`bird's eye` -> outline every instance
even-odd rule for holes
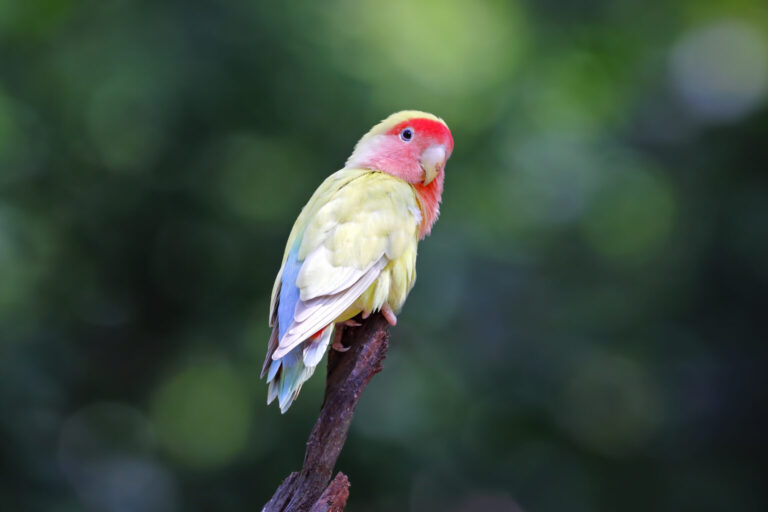
[[[403,141],[407,142],[412,140],[414,133],[412,128],[409,127],[404,129],[400,132],[400,137]]]

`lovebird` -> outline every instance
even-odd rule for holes
[[[379,310],[392,327],[414,283],[418,242],[429,234],[438,216],[444,182],[444,167],[453,150],[453,136],[443,120],[431,114],[418,111],[401,111],[391,115],[376,125],[358,141],[344,168],[330,175],[316,190],[300,213],[291,230],[272,292],[269,319],[272,330],[261,375],[268,383],[267,405],[276,399],[283,414],[296,398],[304,382],[309,379],[330,345],[337,350],[346,350],[334,334],[336,324],[361,325],[352,319],[359,314],[364,318]]]

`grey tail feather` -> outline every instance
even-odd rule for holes
[[[264,378],[269,368],[272,361],[272,355],[276,349],[278,345],[278,337],[279,327],[276,320],[268,343],[268,348],[264,363],[261,371],[260,378]]]

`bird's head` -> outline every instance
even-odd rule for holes
[[[346,168],[362,168],[384,172],[400,178],[414,185],[427,186],[437,178],[442,186],[444,167],[453,150],[453,139],[449,129],[443,120],[431,114],[417,111],[402,111],[391,115],[373,128],[360,139],[346,164]]]

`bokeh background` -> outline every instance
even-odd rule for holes
[[[284,2],[6,0],[0,1],[0,510],[70,512],[258,511],[284,477],[300,465],[306,438],[322,400],[323,368],[286,415],[265,406],[266,386],[257,379],[266,345],[268,299],[287,234],[300,208],[323,178],[342,166],[354,143],[371,125],[395,110],[415,108],[437,113],[452,127],[456,148],[448,168],[442,217],[420,250],[418,282],[395,330],[384,372],[375,378],[363,398],[339,465],[353,481],[349,511],[760,511],[768,509],[766,470],[766,294],[768,290],[768,7],[763,0],[387,1]]]

